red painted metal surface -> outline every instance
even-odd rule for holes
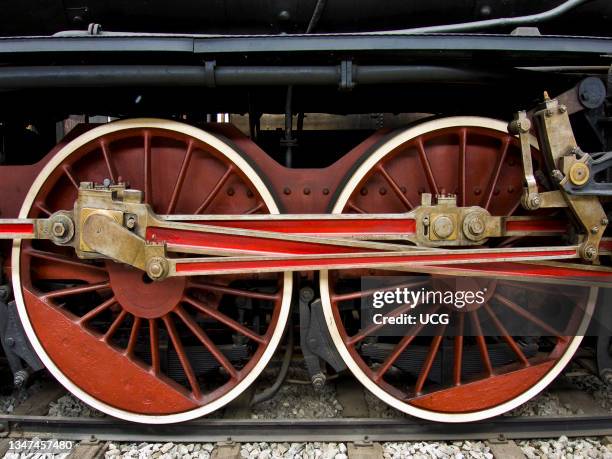
[[[206,233],[165,228],[151,227],[147,229],[146,239],[153,242],[165,242],[174,246],[191,247],[206,249],[211,249],[233,253],[258,254],[306,254],[355,253],[355,248],[340,246],[275,239],[215,233]],[[364,248],[365,252],[370,251]]]
[[[83,391],[107,405],[138,414],[174,414],[210,404],[234,388],[251,372],[266,350],[279,319],[283,287],[282,274],[259,275],[248,273],[232,276],[214,276],[201,280],[189,278],[153,282],[140,271],[111,262],[79,260],[71,247],[57,247],[48,240],[22,241],[21,276],[27,313],[40,343],[59,370]],[[158,214],[192,214],[198,211],[214,214],[268,213],[268,209],[254,186],[230,161],[211,147],[176,132],[154,129],[131,129],[108,134],[82,147],[55,169],[41,187],[29,216],[33,218],[48,217],[52,212],[73,207],[80,181],[102,182],[106,178],[127,182],[144,192],[146,201]],[[234,303],[228,297],[242,297],[264,303],[269,321],[256,325],[253,318],[241,319],[235,307],[221,306]],[[218,362],[218,368],[203,379],[189,361],[187,346],[200,346]],[[241,336],[247,348],[247,357],[238,368],[220,351],[230,335]],[[181,370],[172,374],[162,361],[174,356]]]
[[[171,380],[157,376],[146,367],[124,356],[122,350],[110,346],[98,336],[80,326],[63,311],[26,289],[25,300],[29,306],[28,311],[38,337],[44,344],[45,350],[70,381],[95,398],[109,402],[108,385],[112,380],[112,406],[132,412],[147,414],[158,414],[182,412],[197,407],[199,402],[191,397],[186,391]]]
[[[23,235],[23,237],[31,236],[34,232],[34,228],[33,224],[7,223],[3,223],[5,224],[0,224],[0,234],[15,234],[17,238],[19,235]]]
[[[553,360],[527,367],[496,376],[482,379],[472,382],[468,382],[457,387],[439,391],[411,399],[410,403],[417,407],[434,411],[438,411],[443,406],[446,413],[464,413],[487,409],[517,397],[528,389],[536,382],[542,379],[554,364]]]
[[[228,221],[202,220],[194,223],[223,227],[297,234],[318,235],[353,236],[358,237],[362,235],[367,236],[374,235],[402,237],[416,233],[416,222],[413,218],[397,219],[359,219],[355,218],[351,219],[331,220],[319,218],[315,215],[310,218],[302,220],[276,218],[268,220],[232,220]]]
[[[384,391],[398,401],[438,413],[467,413],[495,407],[517,397],[536,384],[548,373],[565,351],[582,318],[589,288],[573,287],[569,290],[559,286],[526,284],[512,280],[479,278],[473,275],[486,275],[488,271],[517,278],[550,276],[564,280],[571,274],[585,279],[594,272],[576,268],[515,262],[473,264],[465,263],[436,265],[442,276],[446,269],[465,273],[472,281],[483,283],[489,288],[484,306],[464,313],[448,310],[455,317],[459,314],[460,331],[470,327],[471,333],[447,338],[454,346],[440,358],[444,331],[439,328],[437,336],[424,336],[420,327],[405,336],[385,336],[383,342],[390,352],[381,360],[363,357],[361,344],[368,338],[375,343],[383,325],[355,326],[354,316],[359,314],[364,293],[360,291],[362,276],[419,276],[423,283],[436,283],[440,277],[409,272],[409,261],[401,271],[353,269],[335,270],[329,272],[330,295],[334,320],[350,356],[365,375]],[[505,134],[483,128],[458,128],[430,132],[399,147],[376,164],[354,188],[343,213],[394,213],[407,211],[419,203],[421,193],[455,193],[461,206],[480,206],[497,216],[515,215],[519,207],[522,188],[520,150],[515,139]],[[541,349],[537,354],[527,357],[513,336],[508,334],[498,316],[498,308],[504,308],[540,329],[542,334],[552,336],[555,343],[552,350]],[[567,326],[562,330],[553,329],[538,317],[538,299],[543,295],[550,301],[577,306],[565,308]],[[567,222],[555,222],[545,217],[540,221],[511,221],[506,228],[510,231],[538,231],[564,234]],[[418,369],[409,374],[399,371],[398,358],[416,348],[423,358]],[[502,341],[516,361],[500,365],[494,358],[491,349]],[[435,362],[447,362],[451,359],[452,370],[442,382],[432,375]],[[487,315],[499,332],[499,337],[483,337],[481,322]],[[506,297],[508,289],[521,292],[531,291],[525,302],[515,302]],[[546,239],[548,246],[563,245],[562,240]],[[404,306],[386,314],[397,315],[411,308]],[[471,370],[466,369],[467,355],[472,355]],[[425,307],[424,312],[434,313],[439,306]],[[473,356],[478,356],[480,368],[474,368]],[[389,187],[397,191],[381,193],[382,187]],[[509,239],[516,245],[522,242],[521,238]],[[540,161],[534,151],[536,169]]]
[[[567,232],[568,228],[568,222],[562,219],[558,220],[511,220],[506,222],[506,231],[511,232],[533,232],[560,233],[562,234]]]
[[[529,259],[538,260],[545,256],[575,258],[577,253],[575,248],[550,251],[531,251],[510,252],[503,254],[472,253],[452,254],[409,255],[384,256],[384,253],[379,256],[374,255],[345,257],[341,255],[331,258],[301,257],[297,256],[285,259],[271,259],[265,258],[250,261],[233,259],[229,260],[184,262],[179,261],[176,265],[176,271],[180,273],[199,272],[205,274],[219,271],[235,272],[243,272],[249,270],[276,270],[281,271],[287,269],[293,270],[302,268],[317,269],[384,268],[384,264],[394,264],[407,270],[412,266],[427,264],[441,264],[474,260],[496,260],[500,258],[513,259]],[[536,271],[542,274],[546,272],[548,277],[564,277],[568,273],[562,269],[547,269]],[[515,266],[515,275],[528,275],[532,270],[528,265]],[[574,269],[573,271],[584,277],[593,271]],[[482,272],[488,272],[487,265],[474,265],[474,270],[478,269]],[[599,273],[599,277],[612,278],[612,273]]]

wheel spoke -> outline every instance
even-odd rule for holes
[[[170,201],[165,214],[171,214],[175,209],[187,172],[192,156],[193,149],[194,143],[192,139],[190,139],[187,146],[186,152],[183,159],[180,170],[174,185]]]
[[[399,284],[382,288],[369,289],[365,290],[359,290],[354,292],[348,293],[339,294],[333,293],[331,295],[331,301],[338,302],[356,299],[370,296],[377,292],[384,292],[392,290],[399,288],[413,288],[422,286],[427,284],[431,281],[427,278],[426,280],[408,283]]]
[[[356,212],[361,214],[365,214],[366,212],[366,211],[362,209],[352,202],[350,200],[347,204],[347,207],[352,210]]]
[[[151,178],[151,136],[149,132],[145,131],[143,136],[144,140],[143,153],[143,163],[144,171],[143,169],[144,197],[144,203],[152,203]]]
[[[100,282],[102,283],[65,288],[51,292],[43,294],[41,297],[45,299],[49,299],[68,296],[100,290],[106,289],[110,288],[110,282]]]
[[[79,269],[86,269],[102,271],[106,272],[105,268],[103,267],[91,264],[63,255],[58,254],[51,252],[43,251],[35,249],[30,247],[23,250],[23,253],[31,257],[43,259],[55,263],[69,264]]]
[[[417,336],[425,326],[425,324],[419,324],[414,331],[404,336],[377,370],[374,375],[374,379],[377,383],[382,379],[389,369],[396,361],[399,357]],[[436,307],[430,312],[435,313],[440,307]]]
[[[400,306],[389,313],[385,314],[382,318],[381,323],[369,325],[369,326],[361,330],[353,336],[343,338],[346,344],[350,346],[354,345],[382,328],[386,326],[385,321],[388,318],[395,317],[404,313],[414,308],[411,304],[407,303]]]
[[[510,142],[510,138],[506,137],[502,142],[502,146],[498,155],[498,160],[496,165],[495,172],[491,178],[484,206],[485,209],[488,210],[496,187],[499,180],[500,175],[502,167],[506,157]]]
[[[233,171],[235,166],[230,165],[222,176],[217,182],[211,191],[194,213],[195,214],[199,214],[208,208],[223,186]]]
[[[137,342],[139,331],[142,318],[135,316],[134,320],[130,334],[129,340],[125,352],[127,356],[132,356]]]
[[[114,320],[109,328],[102,338],[102,341],[109,342],[116,332],[124,320],[127,316],[128,312],[122,309],[121,311]]]
[[[563,337],[560,332],[547,324],[516,303],[511,300],[500,294],[496,293],[493,297],[505,306],[509,308],[522,317],[526,319],[540,328],[546,332],[560,340],[564,341],[567,339],[564,335]]]
[[[493,369],[488,350],[485,338],[483,335],[477,311],[470,311],[469,314],[471,321],[473,327],[475,332],[475,337],[481,358],[481,360],[484,366],[486,374],[490,377],[493,373]]]
[[[243,213],[247,215],[253,214],[259,211],[259,210],[263,210],[265,207],[265,205],[262,201],[255,206]]]
[[[488,314],[504,340],[509,346],[525,366],[530,365],[528,360],[516,342],[503,325],[495,314],[492,309],[488,304],[484,304],[483,306],[485,310]]]
[[[432,171],[431,166],[427,157],[422,139],[418,138],[416,143],[419,157],[420,161],[424,168],[429,186],[431,191],[435,195],[439,195],[438,187],[436,182]]]
[[[112,166],[110,152],[109,152],[107,143],[105,141],[101,140],[99,143],[110,178],[113,183],[117,183],[115,174]]]
[[[151,356],[151,364],[152,370],[154,374],[160,374],[160,366],[159,343],[159,337],[157,321],[156,319],[148,319],[149,329],[150,348]]]
[[[442,326],[439,330],[438,335],[433,337],[432,342],[430,345],[428,353],[424,362],[422,368],[415,385],[415,393],[419,395],[422,391],[426,380],[430,373],[437,353],[440,345],[444,336],[443,335],[446,326]]]
[[[249,329],[217,310],[206,305],[200,301],[186,295],[183,300],[210,317],[225,325],[235,331],[258,343],[262,344],[266,343],[266,338]]]
[[[201,342],[204,346],[214,357],[228,373],[232,379],[236,380],[238,377],[238,372],[231,363],[213,342],[204,331],[182,307],[177,306],[174,312],[179,316],[179,317],[191,331]]]
[[[412,209],[414,207],[410,200],[406,197],[397,183],[390,175],[381,163],[377,164],[377,168],[381,174],[390,186],[396,195],[402,202],[408,210]]]
[[[62,169],[69,180],[75,188],[77,191],[79,188],[79,182],[77,178],[75,176],[70,166],[66,164],[62,165]]]
[[[192,366],[189,361],[183,347],[170,315],[164,315],[162,319],[167,330],[182,367],[190,385],[193,394],[195,398],[201,398],[201,389],[194,372]]]
[[[116,304],[116,298],[113,296],[81,317],[81,318],[76,322],[80,324],[84,324],[102,312],[108,309],[113,305]]]
[[[453,381],[456,386],[461,385],[462,373],[463,347],[464,336],[463,335],[464,329],[464,325],[465,317],[463,313],[459,313],[458,317],[459,317],[457,333],[454,340],[454,348],[453,371]]]
[[[458,178],[460,203],[461,207],[466,205],[466,160],[467,138],[467,128],[462,128],[459,135],[460,139],[458,169],[459,173]]]
[[[52,212],[48,209],[44,203],[39,201],[35,203],[35,207],[48,216],[52,216]]]
[[[231,287],[207,282],[206,283],[200,282],[191,282],[189,287],[201,290],[205,290],[228,294],[231,295],[271,301],[277,301],[280,297],[280,293],[265,293]]]

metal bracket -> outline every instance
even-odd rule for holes
[[[574,137],[566,107],[554,99],[548,99],[545,94],[545,99],[535,112],[533,116],[536,121],[540,142],[540,147],[552,176],[559,181],[559,187],[564,191],[563,187],[567,180],[578,181],[585,175],[584,166],[575,166],[584,163],[583,155]],[[598,259],[600,242],[608,222],[606,214],[597,196],[577,196],[564,192],[563,195],[570,209],[580,225],[583,233],[583,239],[580,245],[579,253],[583,259],[596,263]],[[577,167],[583,171],[578,171]]]
[[[340,74],[339,89],[342,91],[350,91],[354,88],[356,84],[353,77],[353,62],[350,60],[342,60],[340,66]]]
[[[44,366],[31,347],[29,340],[26,336],[17,312],[15,302],[5,303],[0,300],[0,339],[11,370],[13,374],[15,386],[20,387],[25,383],[31,373],[43,369]],[[24,361],[27,367],[23,365]]]
[[[337,372],[346,369],[346,365],[338,353],[334,345],[325,322],[320,299],[314,300],[314,291],[310,288],[303,288],[300,292],[299,300],[300,324],[300,344],[308,372],[314,387],[318,389],[322,388],[325,383],[325,374],[322,367],[320,359],[328,363]]]
[[[216,63],[215,59],[210,61],[205,61],[204,72],[204,78],[205,86],[211,88],[216,87],[215,71],[216,67]]]

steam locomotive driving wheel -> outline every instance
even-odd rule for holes
[[[363,288],[362,279],[369,276],[387,277],[402,276],[394,284],[416,290],[435,288],[447,281],[442,275],[413,272],[407,267],[401,271],[353,269],[321,271],[320,287],[325,316],[335,345],[350,370],[375,395],[393,407],[411,415],[435,421],[454,422],[474,421],[503,413],[523,403],[538,393],[560,373],[578,347],[594,306],[597,288],[521,282],[525,275],[518,271],[515,276],[500,278],[466,278],[468,283],[486,288],[485,302],[477,307],[453,309],[440,304],[421,305],[417,310],[427,312],[448,311],[460,332],[445,337],[445,325],[441,324],[435,333],[425,333],[426,327],[415,325],[405,334],[384,334],[386,324],[363,322],[361,299],[372,295],[373,289]],[[365,155],[338,192],[332,212],[354,214],[407,212],[420,204],[423,193],[441,196],[455,195],[458,206],[479,206],[500,217],[519,214],[522,188],[521,152],[518,139],[508,134],[506,124],[495,120],[475,117],[452,117],[428,121],[392,135]],[[525,322],[537,336],[523,336],[508,331],[501,316],[502,312]],[[529,247],[529,238],[507,237],[494,241],[492,247]],[[542,314],[551,313],[551,306],[561,325],[549,325]],[[397,316],[412,309],[405,304],[396,307],[386,316]],[[481,325],[486,320],[497,333],[484,335]],[[550,237],[550,245],[561,244],[561,236]],[[534,157],[538,157],[535,141],[531,140]],[[509,264],[501,267],[509,273],[512,269]]]
[[[105,413],[128,420],[152,423],[178,422],[206,414],[226,404],[246,389],[266,366],[280,340],[287,320],[292,287],[292,273],[244,274],[172,278],[155,282],[140,270],[109,260],[80,260],[72,249],[37,240],[14,242],[12,258],[12,274],[18,310],[30,341],[46,366],[59,381],[82,400]],[[123,183],[143,191],[144,202],[165,219],[188,219],[194,215],[278,213],[278,208],[271,194],[257,173],[237,151],[222,140],[199,129],[178,122],[149,119],[134,119],[107,124],[90,130],[60,148],[44,167],[30,189],[20,214],[22,218],[45,217],[56,211],[73,208],[80,182]]]

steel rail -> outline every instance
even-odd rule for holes
[[[472,423],[445,424],[407,418],[382,419],[370,418],[254,420],[250,419],[209,419],[203,418],[179,424],[161,425],[150,425],[130,423],[113,418],[77,418],[36,416],[2,415],[0,419],[0,427],[6,437],[52,437],[70,440],[89,440],[93,438],[103,441],[210,442],[227,441],[245,442],[256,441],[359,441],[470,440],[483,440],[499,438],[516,439],[557,437],[563,435],[571,437],[612,435],[612,415],[555,417],[517,417],[503,416]]]

